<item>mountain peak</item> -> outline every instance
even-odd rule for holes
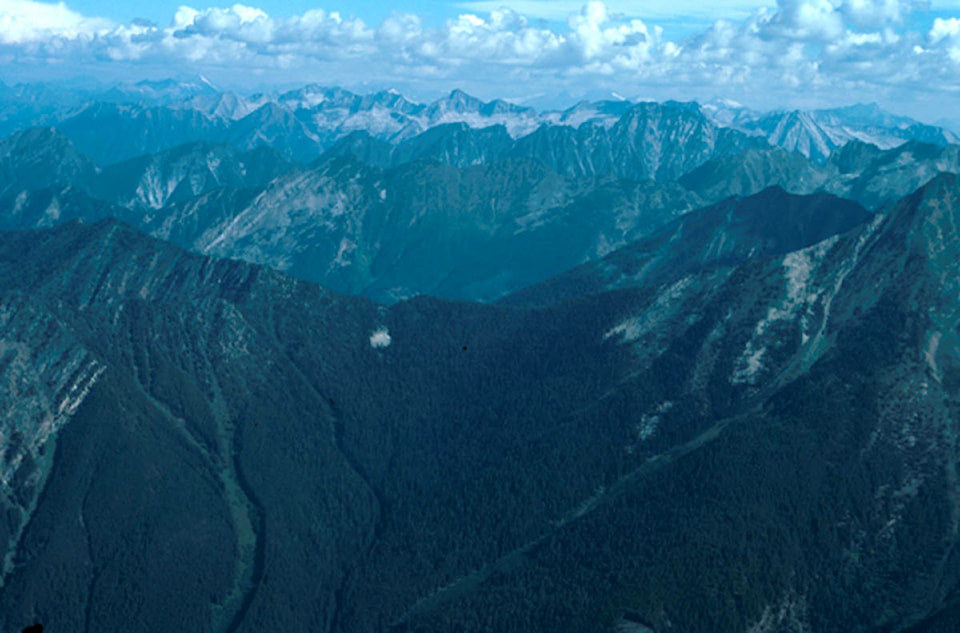
[[[475,97],[458,88],[453,90],[446,98],[437,102],[439,106],[446,110],[458,113],[464,113],[478,110],[483,106],[483,102]]]

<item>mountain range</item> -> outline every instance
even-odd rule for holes
[[[189,81],[145,81],[107,86],[53,83],[0,84],[0,136],[30,127],[55,126],[66,132],[81,151],[102,165],[164,150],[192,141],[204,140],[230,143],[244,150],[267,144],[294,161],[306,163],[357,131],[394,146],[439,126],[460,124],[473,130],[501,126],[508,137],[516,140],[535,135],[527,144],[547,144],[552,133],[568,134],[586,126],[585,137],[599,133],[594,128],[610,129],[632,111],[645,104],[622,99],[578,103],[564,110],[542,111],[500,100],[485,102],[458,89],[428,104],[412,102],[393,90],[361,95],[342,89],[313,84],[284,92],[243,95],[219,89],[201,75]],[[679,108],[698,113],[713,127],[750,136],[822,163],[834,151],[853,139],[889,149],[910,140],[940,145],[959,142],[956,131],[884,112],[875,104],[860,104],[827,110],[758,112],[731,101],[716,99],[704,104],[674,104]]]
[[[391,632],[437,631],[798,632],[892,631],[946,633],[960,626],[960,269],[958,145],[887,116],[884,134],[906,142],[869,143],[857,136],[808,157],[749,129],[759,118],[730,104],[584,104],[564,122],[544,123],[540,112],[454,93],[445,104],[421,107],[389,92],[371,100],[313,86],[278,96],[239,98],[199,81],[141,83],[64,118],[35,98],[34,112],[54,113],[0,142],[0,630],[125,630]],[[336,108],[368,113],[381,107],[430,124],[407,136],[369,125],[318,136],[317,113],[342,122]],[[875,109],[852,108],[835,114],[873,125]],[[316,135],[316,157],[296,154],[304,137],[292,129]],[[822,127],[848,125],[823,110],[805,119]],[[486,128],[453,116],[458,112],[500,121]],[[173,122],[171,140],[157,143],[154,131]]]
[[[417,299],[386,310],[250,265],[186,254],[112,221],[4,234],[0,243],[4,325],[6,563],[1,610],[7,629],[38,618],[54,629],[154,626],[200,630],[486,630],[612,627],[639,620],[655,630],[786,630],[895,630],[944,616],[957,599],[954,413],[956,357],[955,221],[956,177],[944,175],[882,214],[806,247],[817,235],[739,264],[716,265],[702,252],[676,255],[676,274],[584,294],[535,310]],[[817,203],[796,218],[817,225]]]
[[[388,304],[423,293],[453,299],[493,301],[603,256],[644,237],[682,214],[735,196],[743,199],[775,186],[797,195],[825,192],[877,210],[919,187],[938,173],[960,170],[958,146],[910,141],[889,149],[855,140],[834,151],[822,164],[730,128],[718,127],[695,105],[670,102],[662,104],[642,103],[626,107],[613,125],[547,126],[515,140],[502,125],[476,129],[462,123],[441,124],[393,145],[365,131],[348,134],[308,164],[296,163],[267,140],[248,149],[221,140],[204,125],[183,128],[202,139],[126,160],[101,164],[78,148],[95,142],[107,147],[133,139],[156,138],[144,131],[151,125],[134,116],[126,124],[145,133],[135,133],[120,125],[85,124],[85,140],[72,140],[69,128],[29,128],[0,142],[0,226],[12,229],[48,226],[64,220],[117,217],[140,229],[194,251],[267,265],[336,290]],[[276,134],[256,127],[251,138],[274,139]],[[105,105],[112,112],[129,106]]]

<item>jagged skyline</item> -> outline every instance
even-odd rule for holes
[[[721,95],[761,109],[827,107],[874,100],[889,110],[930,122],[954,118],[960,82],[960,2],[923,3],[892,0],[781,0],[770,6],[738,0],[708,5],[690,2],[636,4],[516,1],[417,2],[384,7],[364,2],[348,5],[263,2],[226,8],[193,8],[158,2],[149,9],[96,0],[55,4],[25,0],[0,1],[0,79],[7,82],[87,76],[106,81],[202,74],[231,90],[314,82],[363,91],[392,87],[423,100],[459,87],[482,98],[543,103],[552,99],[595,98],[615,92],[629,98],[704,100]]]

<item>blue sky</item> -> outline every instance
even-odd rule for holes
[[[437,25],[464,12],[486,12],[502,7],[510,7],[527,15],[552,21],[564,22],[569,14],[579,10],[583,2],[531,0],[515,2],[495,0],[421,0],[401,2],[384,2],[377,0],[352,0],[348,2],[318,2],[314,0],[265,0],[251,3],[273,17],[289,17],[301,14],[311,9],[320,8],[358,17],[371,24],[378,23],[395,12],[416,14]],[[70,8],[87,15],[97,15],[121,21],[128,21],[141,17],[164,25],[180,6],[186,5],[200,8],[199,4],[174,0],[157,0],[150,2],[125,2],[121,0],[75,0],[66,3]],[[700,14],[728,18],[737,9],[744,15],[765,3],[739,0],[728,0],[711,3],[703,2],[618,2],[614,0],[605,4],[613,11],[636,17],[658,17],[666,13],[675,14],[682,18],[690,15],[690,8],[695,7]],[[234,3],[226,2],[208,5],[226,7]],[[774,6],[776,2],[767,2],[767,6]],[[678,5],[684,12],[675,11]]]
[[[35,0],[0,0],[0,78],[5,81],[86,76],[108,81],[202,74],[225,87],[241,91],[314,82],[362,91],[394,87],[414,98],[429,99],[458,87],[484,98],[500,97],[518,101],[604,97],[616,93],[629,98],[678,99],[730,98],[760,109],[827,107],[874,100],[891,110],[926,120],[958,116],[960,101],[960,0],[925,2],[913,0],[719,0],[709,3],[690,0],[652,0],[644,2],[561,0],[425,0],[389,3],[355,0],[349,3],[263,0],[234,5],[169,2],[133,3],[114,0],[68,0],[62,4]]]
[[[310,0],[270,0],[250,3],[273,17],[289,17],[302,14],[311,9],[322,8],[348,15],[352,14],[372,24],[380,22],[396,10],[428,16],[435,16],[442,20],[457,14],[451,3],[440,0],[421,0],[417,2],[393,3],[374,0],[353,0],[349,2],[327,3]],[[138,18],[144,18],[165,26],[179,7],[184,5],[202,8],[202,3],[174,0],[154,0],[150,2],[132,2],[120,0],[79,0],[67,3],[71,8],[88,15],[100,15],[122,21],[128,21]],[[214,3],[207,5],[226,7],[235,3],[224,2],[219,4]]]
[[[352,0],[348,2],[318,2],[314,0],[268,0],[251,3],[273,17],[291,17],[319,7],[359,18],[370,24],[378,24],[396,12],[420,15],[428,25],[436,26],[465,12],[485,13],[503,7],[509,7],[532,18],[545,21],[552,26],[566,22],[569,15],[577,12],[585,3],[580,0],[523,0],[511,2],[507,0],[419,0],[400,2],[384,2],[380,0]],[[742,19],[760,7],[776,7],[776,1],[722,0],[707,2],[700,0],[684,0],[622,1],[612,0],[605,3],[611,12],[634,18],[654,20],[673,36],[682,38],[718,19]],[[167,24],[181,5],[200,7],[199,3],[176,0],[156,0],[149,2],[133,2],[121,0],[74,0],[66,5],[82,14],[107,17],[124,23],[141,17],[162,26]],[[931,2],[905,2],[921,10],[913,16],[922,16],[920,21],[928,21],[933,17],[948,17],[960,15],[960,0],[935,0]],[[208,5],[227,7],[231,2]],[[883,5],[889,3],[875,2],[868,4]]]

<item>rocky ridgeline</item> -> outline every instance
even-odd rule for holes
[[[23,295],[14,294],[0,296],[0,389],[0,446],[4,448],[0,463],[0,478],[8,495],[12,490],[14,477],[18,472],[24,485],[23,472],[34,476],[40,452],[77,410],[106,367],[84,348],[55,317],[38,311]]]

